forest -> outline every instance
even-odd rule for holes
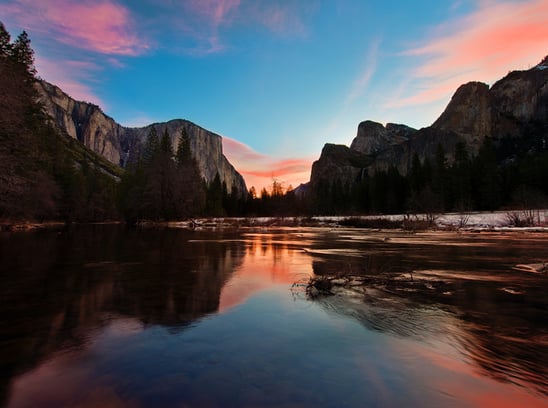
[[[545,140],[534,131],[517,148],[514,142],[495,138],[487,139],[476,156],[471,157],[465,144],[459,144],[450,156],[439,146],[436,156],[422,160],[415,156],[408,174],[402,174],[394,167],[363,176],[349,184],[339,182],[319,183],[312,188],[287,189],[277,180],[258,194],[253,186],[244,197],[221,183],[219,174],[209,184],[203,180],[191,151],[188,136],[184,130],[178,136],[177,151],[173,150],[167,130],[160,136],[153,127],[144,143],[140,155],[123,169],[109,162],[53,126],[45,113],[33,84],[38,80],[34,62],[34,53],[28,35],[23,31],[14,41],[0,22],[0,220],[87,222],[124,220],[132,224],[144,220],[179,220],[193,217],[252,216],[343,215],[488,210],[516,207],[536,208],[548,205],[548,153]],[[450,163],[447,157],[455,157]]]
[[[451,211],[488,211],[513,208],[542,208],[548,205],[548,152],[541,139],[534,136],[522,151],[504,140],[486,139],[476,156],[470,157],[465,143],[458,143],[452,155],[448,155],[439,144],[435,157],[421,161],[415,153],[409,172],[405,175],[400,174],[395,165],[384,171],[377,171],[349,185],[345,185],[336,181],[332,183],[319,183],[311,194],[308,211],[319,214],[380,214],[409,213],[439,213]],[[450,164],[448,157],[455,157]]]

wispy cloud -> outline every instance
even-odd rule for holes
[[[402,56],[417,58],[419,63],[411,73],[413,80],[408,82],[409,87],[399,98],[388,103],[387,107],[399,107],[430,102],[446,98],[453,93],[460,84],[473,80],[477,80],[490,83],[504,76],[509,70],[526,68],[532,64],[538,63],[548,51],[548,4],[547,0],[511,1],[479,1],[477,10],[467,16],[450,21],[435,28],[424,42],[402,53]]]
[[[61,88],[65,92],[74,99],[93,103],[99,106],[104,110],[108,108],[105,102],[99,98],[88,84],[95,81],[94,79],[101,67],[94,63],[89,61],[65,60],[52,60],[38,56],[36,60],[36,65],[38,73],[41,77]]]
[[[263,187],[267,188],[272,185],[273,180],[281,182],[286,189],[290,184],[294,187],[309,180],[311,165],[314,159],[312,158],[302,158],[278,159],[256,152],[248,146],[231,138],[223,137],[223,149],[224,153],[229,160],[244,177],[248,187],[254,186],[259,192]]]
[[[279,35],[286,36],[304,35],[307,31],[306,25],[303,20],[303,16],[312,14],[317,6],[313,1],[304,2],[297,0],[298,1],[266,2],[247,1],[242,9],[240,17],[240,22],[252,22],[260,25]]]
[[[237,10],[240,4],[240,0],[191,0],[187,2],[189,9],[193,11],[194,13],[202,16],[206,19],[210,21],[213,26],[217,27],[228,22],[227,21],[231,20],[232,13]]]
[[[127,8],[113,0],[74,1],[70,0],[12,0],[0,5],[0,14],[9,18],[29,31],[43,33],[53,37],[57,41],[81,49],[96,52],[101,54],[135,56],[146,52],[149,47],[148,43],[138,36],[131,14]]]
[[[353,83],[349,91],[345,101],[345,107],[350,106],[357,99],[363,95],[369,84],[374,74],[377,67],[378,51],[381,43],[380,39],[376,39],[371,44],[366,56],[364,67]]]
[[[363,66],[351,83],[347,91],[340,109],[331,120],[326,128],[328,135],[324,136],[333,138],[332,134],[340,130],[341,121],[347,116],[348,112],[357,101],[364,96],[377,69],[379,49],[382,41],[378,38],[372,41],[365,54]]]
[[[228,31],[240,27],[263,27],[278,36],[289,36],[302,35],[307,31],[302,18],[314,10],[314,3],[307,2],[306,6],[301,1],[289,0],[274,2],[258,2],[251,0],[188,0],[180,2],[163,2],[161,5],[164,10],[162,21],[170,21],[169,25],[174,29],[183,34],[183,38],[179,37],[178,44],[174,44],[189,54],[201,56],[223,52],[233,46],[228,39]]]
[[[182,18],[174,25],[179,26],[186,35],[191,37],[196,42],[195,46],[188,50],[192,53],[205,55],[219,52],[225,50],[225,45],[222,40],[219,32],[223,27],[231,24],[240,5],[240,0],[192,0],[180,3],[175,11],[177,15],[181,15]]]

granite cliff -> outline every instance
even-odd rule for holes
[[[222,137],[186,120],[178,119],[163,123],[157,123],[138,128],[124,127],[108,116],[96,105],[75,100],[56,86],[44,81],[38,81],[36,86],[41,96],[41,101],[47,113],[56,127],[113,163],[122,167],[126,166],[130,158],[138,155],[144,142],[152,127],[156,128],[157,133],[161,136],[166,128],[170,134],[174,150],[176,150],[180,132],[184,128],[189,136],[192,153],[197,162],[202,176],[208,183],[212,181],[218,173],[222,182],[226,183],[229,190],[233,187],[242,195],[247,194],[247,188],[243,178],[230,163],[222,152]]]
[[[415,154],[421,159],[434,157],[440,144],[447,153],[447,159],[451,162],[456,143],[465,142],[470,155],[475,156],[486,139],[508,146],[509,160],[513,152],[524,152],[538,150],[540,146],[545,146],[548,138],[548,56],[540,64],[526,71],[513,71],[490,87],[486,84],[478,82],[470,82],[459,87],[442,114],[431,126],[417,130],[403,125],[387,124],[386,126],[372,121],[365,121],[359,124],[356,136],[350,146],[326,144],[319,159],[312,166],[310,183],[311,191],[321,184],[331,184],[336,181],[346,184],[358,181],[365,175],[394,166],[404,175],[408,172]]]

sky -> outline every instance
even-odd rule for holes
[[[372,120],[382,123],[401,123],[417,128],[428,126],[440,115],[458,86],[469,81],[481,81],[491,85],[512,70],[527,69],[539,63],[548,53],[548,0],[460,0],[404,2],[393,0],[58,0],[0,0],[0,19],[14,38],[25,29],[31,38],[39,76],[60,87],[73,98],[97,104],[121,125],[137,127],[178,118],[189,120],[223,137],[223,150],[229,160],[244,177],[248,186],[259,190],[276,180],[285,187],[294,187],[309,180],[312,161],[318,160],[324,143],[350,144],[361,121]]]

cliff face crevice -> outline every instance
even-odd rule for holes
[[[112,163],[124,167],[130,158],[138,155],[152,127],[156,128],[157,134],[162,135],[166,128],[170,135],[174,151],[176,151],[180,132],[184,128],[189,136],[192,153],[197,162],[202,176],[209,184],[218,173],[221,181],[225,183],[230,192],[233,187],[241,195],[247,194],[247,188],[244,180],[223,154],[222,147],[222,137],[199,126],[189,121],[180,119],[173,120],[166,123],[158,123],[139,128],[123,127],[101,111],[98,106],[88,103],[74,100],[59,88],[44,81],[39,81],[36,86],[41,96],[40,100],[55,126],[105,158]]]

